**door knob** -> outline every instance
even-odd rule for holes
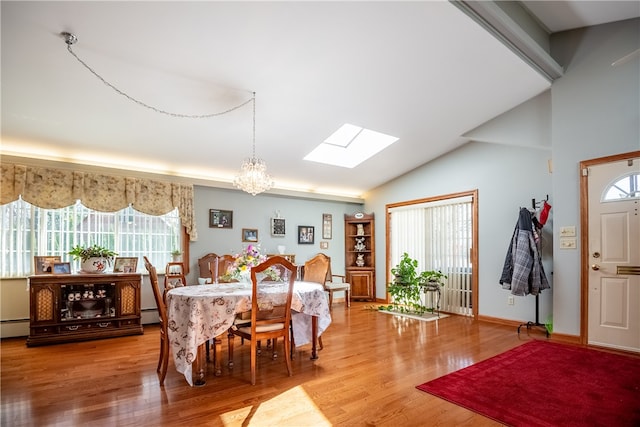
[[[591,266],[592,270],[595,270],[596,271],[600,269],[600,266],[596,264],[594,264]]]

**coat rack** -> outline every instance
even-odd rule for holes
[[[546,337],[549,338],[549,332],[545,325],[539,322],[539,293],[535,295],[535,322],[528,321],[528,322],[520,324],[517,329],[517,333],[520,334],[520,330],[522,326],[526,326],[529,331],[533,326],[538,327],[544,327],[546,333]],[[535,212],[537,207],[540,207],[542,203],[548,201],[548,195],[546,195],[546,199],[537,201],[534,197],[532,200],[532,207]]]

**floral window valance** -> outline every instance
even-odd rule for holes
[[[98,173],[19,165],[2,162],[1,169],[0,204],[10,203],[22,196],[23,200],[38,207],[49,209],[56,209],[72,205],[79,199],[84,206],[97,211],[112,212],[123,209],[130,205],[138,211],[152,215],[163,215],[178,207],[181,222],[193,242],[197,237],[193,205],[193,185],[160,181],[143,178],[123,177]]]

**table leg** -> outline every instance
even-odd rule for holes
[[[318,329],[318,320],[317,322],[318,317],[316,316],[312,316],[312,343],[311,360],[315,360],[318,359],[317,351]]]
[[[198,346],[196,358],[193,364],[193,371],[194,385],[199,386],[206,384],[206,342]]]
[[[221,376],[222,374],[221,368],[222,354],[222,343],[220,338],[216,337],[215,339],[214,337],[214,364],[215,370],[214,375],[217,376]]]

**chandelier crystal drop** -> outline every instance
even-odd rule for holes
[[[274,184],[272,177],[267,172],[267,166],[263,159],[256,158],[255,151],[255,91],[252,99],[253,103],[253,141],[252,156],[244,160],[241,166],[240,173],[234,178],[233,185],[238,188],[254,196],[272,188]]]

